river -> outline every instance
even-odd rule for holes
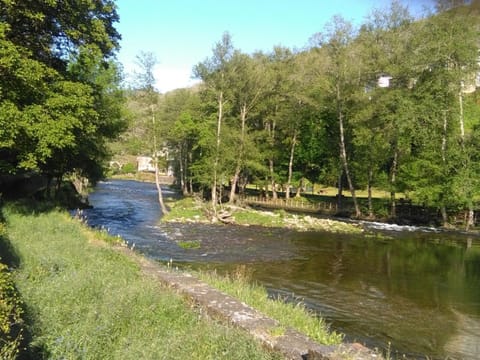
[[[111,234],[121,236],[138,251],[161,262],[173,261],[174,266],[197,268],[214,268],[221,272],[231,271],[240,265],[246,265],[254,280],[264,285],[272,294],[303,303],[326,319],[332,328],[345,334],[348,341],[359,341],[373,348],[390,349],[394,356],[418,359],[480,359],[480,240],[477,236],[455,232],[446,232],[428,228],[417,228],[365,223],[366,233],[359,235],[347,235],[322,232],[297,232],[292,230],[234,226],[187,224],[159,224],[160,213],[154,184],[131,181],[113,180],[100,183],[89,198],[93,208],[84,211],[90,226],[107,228]],[[200,244],[199,248],[185,249],[178,245],[182,241],[194,241]],[[176,196],[172,191],[165,190],[165,196]]]

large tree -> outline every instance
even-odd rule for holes
[[[174,170],[176,174],[176,180],[184,195],[192,194],[194,186],[191,166],[197,158],[196,153],[198,149],[199,128],[200,110],[200,100],[196,89],[178,89],[164,95],[162,99],[161,113],[162,123],[166,131],[166,138],[169,146],[173,152],[175,160]]]
[[[233,123],[231,128],[234,132],[234,143],[237,150],[234,160],[234,171],[230,182],[231,186],[229,200],[230,204],[234,201],[235,195],[242,172],[247,172],[259,167],[257,159],[259,155],[254,147],[253,136],[254,130],[250,120],[251,114],[257,107],[262,98],[264,98],[267,90],[267,85],[265,81],[264,74],[265,65],[263,61],[263,57],[259,54],[253,57],[236,51],[231,59],[232,67],[236,70],[232,75],[232,117]]]
[[[23,171],[35,171],[61,180],[64,175],[76,172],[95,180],[102,176],[102,162],[107,155],[105,140],[116,136],[123,128],[119,72],[113,57],[118,46],[120,36],[113,26],[118,19],[114,1],[81,1],[77,0],[63,1],[12,1],[0,0],[0,129],[0,173],[17,173]]]
[[[225,32],[220,41],[216,43],[212,51],[212,56],[194,67],[194,72],[195,76],[203,81],[205,96],[215,101],[216,119],[214,142],[213,148],[209,150],[211,154],[211,160],[209,165],[211,169],[211,190],[212,206],[215,213],[219,200],[219,189],[222,181],[221,176],[221,159],[222,155],[221,150],[222,142],[222,138],[225,133],[223,129],[225,121],[226,111],[226,107],[231,100],[229,97],[231,90],[231,81],[233,72],[231,60],[234,52],[231,35]]]
[[[361,71],[364,84],[364,88],[360,89],[355,117],[356,122],[354,130],[357,153],[357,162],[366,175],[368,191],[369,215],[373,213],[371,197],[371,189],[375,175],[382,169],[388,169],[391,208],[390,215],[393,219],[396,215],[396,197],[398,170],[402,160],[408,153],[411,142],[415,108],[412,101],[412,83],[417,74],[416,56],[411,56],[415,49],[414,44],[415,34],[412,17],[406,8],[397,1],[393,1],[389,8],[373,10],[366,22],[362,27],[357,40],[361,50],[362,66]]]
[[[332,104],[336,123],[338,127],[338,138],[339,160],[341,169],[338,184],[339,191],[338,196],[339,202],[342,196],[341,192],[342,186],[342,173],[345,177],[352,197],[356,217],[361,216],[361,211],[357,200],[354,181],[350,163],[350,155],[348,149],[348,144],[351,140],[351,127],[349,126],[351,111],[351,104],[354,98],[353,96],[362,85],[358,69],[360,57],[358,55],[358,49],[354,43],[356,33],[351,23],[336,15],[326,27],[325,33],[317,37],[318,45],[325,49],[329,60],[325,74],[327,81],[325,84],[325,92]]]

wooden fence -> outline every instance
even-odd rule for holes
[[[259,195],[255,196],[249,195],[238,197],[239,201],[247,205],[268,209],[276,209],[295,212],[312,213],[328,215],[337,215],[341,214],[348,216],[354,213],[354,208],[350,203],[342,201],[342,207],[339,209],[336,201],[327,201],[309,202],[304,199],[300,200],[294,197],[289,199],[281,198],[274,199]],[[409,201],[399,200],[396,207],[397,220],[411,224],[424,225],[435,225],[440,226],[442,223],[441,215],[438,209],[414,205]],[[461,226],[466,223],[467,216],[464,211],[456,212],[452,211],[449,215],[451,224]],[[474,216],[475,220],[475,226],[479,226],[480,216],[480,211],[476,211]],[[386,211],[390,210],[387,204]]]
[[[264,208],[275,209],[281,209],[289,211],[296,211],[312,213],[322,213],[333,214],[337,213],[337,203],[327,202],[310,203],[294,198],[287,199],[281,198],[274,199],[257,196],[244,196],[240,198],[240,201],[248,205],[252,206],[256,206]]]

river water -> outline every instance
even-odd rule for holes
[[[233,226],[189,224],[159,224],[160,211],[154,184],[115,180],[100,183],[89,199],[94,208],[85,211],[88,223],[93,226],[107,228],[111,234],[121,236],[138,251],[161,262],[173,261],[174,266],[217,269],[220,273],[230,271],[244,264],[252,274],[252,279],[264,285],[273,294],[280,295],[286,299],[299,300],[326,319],[332,328],[345,334],[348,341],[359,341],[373,348],[390,349],[394,356],[421,359],[480,359],[480,240],[478,236],[451,232],[443,232],[427,228],[417,228],[365,223],[366,233],[359,235],[345,235],[322,232],[297,232],[291,230]],[[193,240],[201,245],[195,249],[183,249],[178,243]],[[164,196],[176,196],[173,192],[166,190]]]

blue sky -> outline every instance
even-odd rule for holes
[[[191,79],[192,67],[211,55],[213,45],[220,40],[223,33],[227,30],[232,36],[234,47],[250,54],[256,50],[268,52],[278,45],[294,48],[301,48],[307,45],[310,37],[323,29],[325,25],[336,13],[358,24],[375,8],[381,9],[389,6],[390,0],[222,0],[117,0],[118,12],[121,17],[116,29],[122,34],[121,49],[117,58],[123,64],[126,75],[131,74],[135,68],[135,58],[142,51],[147,51],[155,54],[159,62],[155,70],[158,91],[164,92],[177,88],[191,85],[196,81]],[[402,0],[413,11],[420,11],[424,5],[431,6],[431,0]]]

